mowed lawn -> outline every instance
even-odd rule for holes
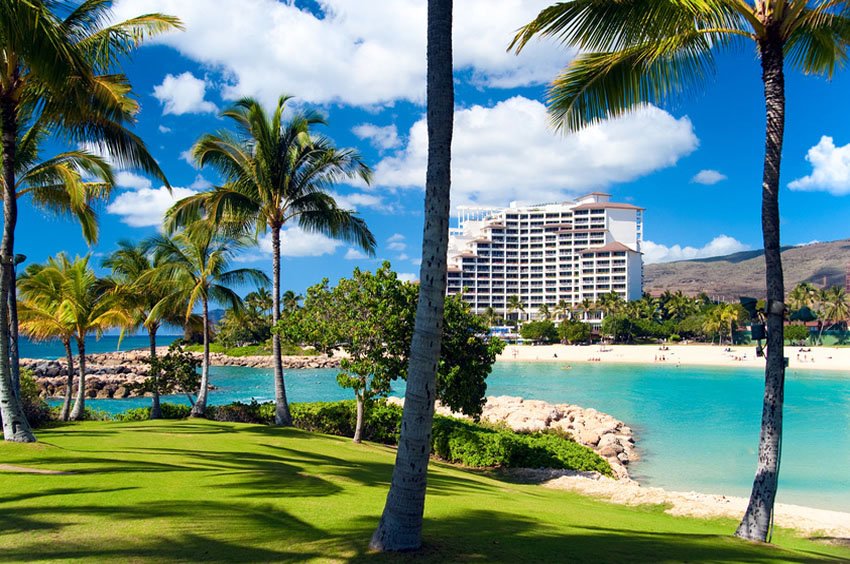
[[[538,486],[515,484],[434,462],[429,477],[424,550],[414,555],[376,555],[368,552],[368,540],[383,506],[394,459],[393,449],[290,429],[192,420],[133,423],[89,422],[42,430],[36,445],[0,444],[0,464],[7,465],[0,473],[0,561],[18,561],[83,559],[94,561],[347,561],[351,560],[445,562],[450,561],[511,562],[530,561],[649,562],[672,561],[825,561],[850,559],[850,550],[800,539],[782,530],[774,537],[778,546],[755,546],[729,537],[736,524],[731,521],[676,518],[666,515],[661,507],[628,508]],[[8,471],[8,465],[66,473],[34,474]]]

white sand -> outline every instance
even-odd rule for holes
[[[498,357],[498,361],[550,361],[568,364],[585,362],[653,364],[676,366],[701,365],[706,366],[727,366],[764,367],[765,359],[756,357],[755,346],[695,345],[669,345],[665,351],[658,345],[596,345],[586,346],[552,345],[535,346],[527,345],[508,345]],[[850,373],[850,348],[816,347],[806,347],[802,353],[799,347],[785,347],[785,354],[789,359],[789,368],[794,370],[842,371]]]
[[[510,473],[521,479],[539,482],[545,487],[568,490],[598,498],[614,503],[626,505],[662,504],[670,507],[665,511],[669,514],[702,518],[729,518],[738,520],[743,516],[748,500],[744,498],[705,494],[694,492],[672,492],[654,487],[644,487],[631,480],[617,480],[593,474],[550,470],[519,470]],[[818,509],[786,504],[776,504],[775,526],[794,529],[808,536],[827,537],[847,542],[850,538],[850,513]]]

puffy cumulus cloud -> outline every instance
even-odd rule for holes
[[[120,188],[141,189],[148,189],[152,188],[152,183],[148,178],[128,171],[118,171],[115,175],[115,185]]]
[[[454,205],[470,204],[503,206],[513,200],[531,203],[562,200],[580,192],[629,181],[662,168],[672,166],[682,157],[694,151],[699,143],[688,117],[677,118],[650,105],[622,117],[606,121],[571,135],[556,134],[549,126],[546,107],[540,102],[517,96],[488,107],[477,105],[456,111],[453,141],[452,168],[452,196]],[[427,130],[424,118],[411,126],[406,147],[379,161],[375,168],[375,185],[391,188],[408,187],[423,188],[427,153]]]
[[[315,257],[333,253],[344,244],[319,233],[307,232],[296,226],[283,229],[281,233],[281,255],[285,257]],[[258,240],[259,249],[266,255],[270,256],[272,252],[271,234],[267,233]]]
[[[398,135],[396,125],[378,126],[374,124],[364,123],[353,127],[352,131],[358,138],[368,140],[376,148],[380,150],[385,150],[397,148],[401,145],[401,140]]]
[[[709,169],[705,169],[698,172],[691,180],[691,182],[706,185],[713,185],[727,179],[727,176],[715,170]]]
[[[396,100],[424,101],[425,88],[426,2],[422,0],[319,0],[314,11],[304,8],[304,3],[272,0],[120,0],[113,11],[117,20],[157,11],[174,15],[185,23],[185,32],[172,32],[154,40],[170,46],[188,58],[222,72],[227,82],[221,94],[230,100],[245,96],[254,96],[271,105],[282,92],[295,92],[309,103],[339,103],[362,106],[391,104]],[[532,41],[519,57],[505,50],[518,27],[532,20],[551,0],[469,0],[457,3],[454,14],[453,49],[455,69],[466,71],[476,84],[503,88],[545,83],[569,60],[569,54],[554,41]],[[222,32],[222,22],[227,22],[227,33]],[[309,52],[309,57],[292,55]]]
[[[752,247],[726,235],[719,235],[702,247],[682,246],[678,245],[668,246],[646,240],[642,242],[641,246],[644,262],[648,264],[721,256],[748,250]]]
[[[362,208],[368,208],[378,210],[384,210],[389,208],[380,195],[360,192],[345,194],[332,192],[331,194],[339,207],[343,209],[355,211]]]
[[[369,258],[365,253],[357,249],[353,248],[348,248],[344,257],[347,260],[361,260]]]
[[[407,247],[405,240],[405,236],[397,232],[387,239],[387,248],[394,251],[404,251]]]
[[[169,133],[173,130],[172,129],[168,127],[163,125],[159,125],[158,128],[158,130],[162,133]]]
[[[213,113],[217,111],[216,105],[205,99],[206,89],[206,84],[204,80],[195,77],[192,73],[188,71],[178,75],[167,74],[161,84],[154,87],[153,95],[163,106],[163,115],[171,114],[178,115],[193,113]]]
[[[823,136],[817,144],[809,149],[805,159],[812,164],[813,170],[811,174],[788,183],[789,189],[803,191],[825,191],[837,196],[847,195],[850,191],[850,144],[838,147],[834,143],[833,137]]]
[[[190,188],[172,187],[170,194],[167,188],[161,187],[156,189],[150,188],[143,188],[119,194],[115,200],[107,206],[107,213],[120,216],[123,223],[133,227],[150,227],[161,226],[166,212],[176,201],[198,193]]]
[[[400,281],[405,282],[418,282],[419,278],[418,274],[414,273],[401,272],[397,273],[397,277]]]

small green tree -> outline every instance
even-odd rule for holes
[[[150,365],[149,372],[149,378],[133,386],[134,390],[144,393],[156,393],[160,395],[179,393],[186,394],[191,406],[195,405],[201,379],[198,369],[202,363],[191,352],[185,351],[176,343],[169,346],[168,352],[162,356],[152,357],[144,361]]]
[[[571,344],[580,343],[589,341],[592,332],[592,328],[589,324],[576,320],[565,320],[558,326],[558,333],[561,339],[566,341]]]
[[[784,334],[785,340],[792,343],[797,342],[804,342],[810,338],[810,330],[804,325],[786,325],[784,328]]]
[[[546,320],[540,321],[531,321],[523,324],[520,330],[520,334],[523,339],[536,342],[542,342],[546,343],[558,340],[558,332],[553,322]]]

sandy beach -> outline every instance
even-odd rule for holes
[[[546,361],[568,363],[592,362],[634,364],[655,364],[677,366],[715,366],[764,368],[765,359],[757,357],[754,345],[738,346],[690,344],[686,345],[601,345],[579,346],[557,344],[536,346],[528,345],[508,345],[496,360],[504,362]],[[787,347],[784,352],[789,359],[789,370],[841,371],[850,373],[850,348],[820,347]]]

